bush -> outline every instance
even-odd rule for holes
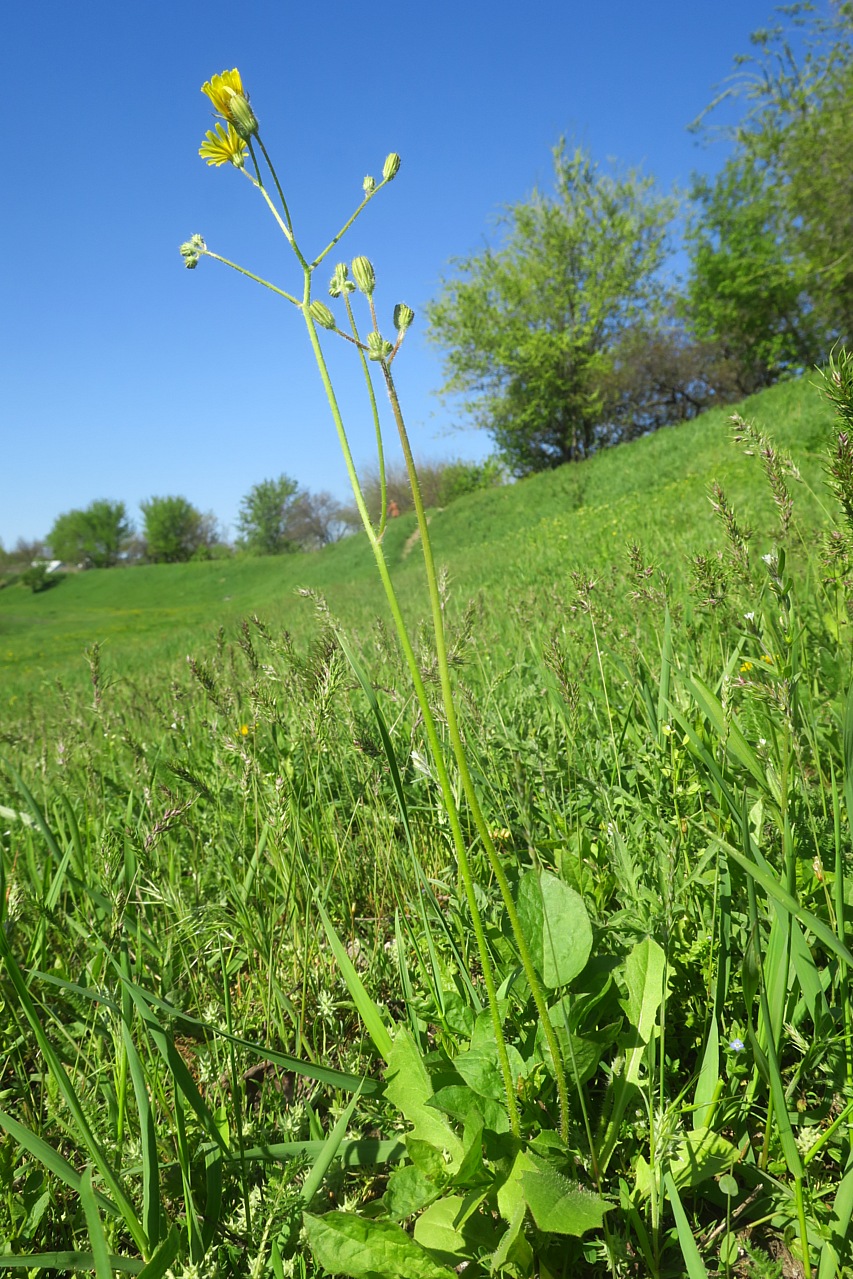
[[[29,587],[34,594],[48,588],[50,580],[47,566],[43,561],[32,565],[21,573],[18,579],[22,585]]]

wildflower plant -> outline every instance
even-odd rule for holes
[[[505,1036],[506,986],[500,988],[486,932],[470,856],[475,848],[484,852],[539,1024],[540,1055],[549,1064],[556,1093],[558,1141],[565,1150],[570,1128],[569,1078],[564,1045],[572,1046],[568,1031],[559,1037],[554,1021],[567,1016],[560,1005],[548,1009],[548,992],[563,986],[584,967],[592,944],[589,922],[581,897],[553,875],[535,869],[522,874],[515,896],[482,808],[465,750],[450,670],[452,658],[445,632],[443,587],[436,567],[424,501],[392,369],[414,317],[413,309],[401,301],[393,309],[390,329],[380,324],[374,264],[362,255],[334,265],[325,293],[336,309],[317,296],[316,280],[340,242],[372,201],[396,178],[402,161],[393,151],[385,159],[379,181],[370,175],[363,180],[361,199],[330,241],[314,254],[304,246],[238,69],[215,75],[201,87],[219,116],[198,153],[211,166],[230,164],[249,182],[267,206],[292,251],[299,286],[289,292],[210,249],[201,235],[194,235],[180,247],[186,268],[194,269],[203,257],[218,261],[271,290],[300,313],[327,399],[357,507],[378,570],[419,707],[477,948],[479,967],[486,990],[492,1043],[508,1129],[517,1144],[523,1137],[519,1098],[524,1096],[525,1067]],[[446,741],[427,691],[416,645],[405,623],[383,547],[388,509],[382,423],[372,373],[377,370],[383,382],[404,458],[418,524],[431,617],[431,628]],[[432,1140],[447,1168],[428,1194],[421,1185],[414,1198],[421,1207],[450,1185],[464,1189],[459,1165],[470,1162],[480,1141],[473,1142],[467,1156],[446,1119],[425,1123],[421,1113],[427,1096],[413,1098],[406,1075],[418,1076],[426,1089],[426,1072],[413,1039],[401,1028],[392,1037],[341,947],[340,965],[379,1054],[389,1063],[387,1093],[414,1125],[414,1139],[422,1143],[426,1131],[441,1132]],[[551,1223],[550,1230],[574,1236],[601,1224],[607,1205],[599,1197],[538,1163],[516,1146],[515,1194],[518,1200],[503,1243],[508,1255],[523,1248],[522,1223],[528,1210]],[[381,500],[378,519],[372,519],[322,345],[321,332],[348,343],[360,362],[374,425]],[[348,1228],[330,1214],[308,1226],[314,1255],[330,1269],[341,1270],[345,1262],[336,1245]],[[372,703],[394,774],[397,766],[375,697],[341,634],[339,642]],[[390,1236],[376,1225],[376,1270],[383,1248],[390,1260],[404,1233]],[[317,905],[333,946],[340,945],[318,898]],[[603,1144],[610,1148],[620,1117],[615,1112]],[[596,1180],[599,1160],[593,1149],[590,1160]],[[413,1197],[411,1185],[395,1199]],[[522,1173],[530,1181],[529,1194],[522,1187]],[[367,321],[356,316],[359,303]]]

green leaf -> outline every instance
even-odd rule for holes
[[[158,1249],[140,1272],[140,1279],[162,1279],[180,1253],[183,1241],[183,1236],[176,1226],[172,1226],[170,1232],[160,1245]]]
[[[602,1226],[604,1214],[611,1206],[595,1193],[566,1178],[551,1168],[537,1168],[523,1173],[521,1177],[521,1189],[537,1227],[542,1231],[579,1237],[588,1231]]]
[[[95,1259],[93,1253],[78,1251],[56,1251],[41,1253],[31,1253],[24,1255],[0,1254],[0,1270],[11,1269],[24,1269],[29,1271],[40,1272],[44,1270],[93,1272],[95,1268]],[[109,1261],[112,1270],[142,1276],[144,1272],[144,1264],[140,1260],[111,1255]]]
[[[433,1097],[433,1088],[419,1049],[407,1028],[401,1025],[398,1029],[392,1046],[387,1056],[386,1083],[385,1095],[412,1126],[412,1136],[421,1141],[425,1141],[440,1151],[447,1150],[451,1158],[450,1169],[457,1168],[463,1156],[463,1145],[441,1112],[426,1104]]]
[[[678,1188],[695,1187],[710,1178],[728,1172],[738,1158],[738,1151],[729,1141],[709,1128],[699,1128],[683,1135],[669,1164],[669,1172]],[[651,1173],[645,1160],[641,1158],[637,1161],[636,1176],[637,1191],[641,1197],[647,1198],[651,1191]]]
[[[436,1091],[429,1104],[456,1120],[465,1124],[475,1122],[479,1118],[486,1129],[498,1134],[509,1132],[509,1123],[505,1107],[502,1103],[477,1095],[469,1087],[461,1085],[448,1085]]]
[[[476,1255],[477,1251],[490,1248],[494,1243],[494,1228],[491,1220],[487,1223],[482,1215],[466,1216],[467,1200],[461,1196],[447,1196],[436,1201],[420,1215],[415,1223],[414,1239],[439,1260],[454,1266]]]
[[[585,967],[592,948],[592,930],[588,914],[582,898],[575,890],[547,871],[528,871],[520,877],[517,902],[519,921],[535,967],[546,987],[552,989],[570,983]]]
[[[412,1163],[394,1171],[389,1178],[383,1201],[389,1216],[398,1220],[403,1220],[422,1210],[435,1200],[442,1192],[442,1184]]]
[[[665,1173],[664,1181],[673,1211],[679,1243],[689,1279],[708,1279],[708,1273],[700,1254],[673,1178],[670,1173]]]
[[[657,1013],[663,999],[663,980],[665,968],[665,955],[660,946],[651,938],[644,938],[627,956],[625,967],[625,976],[628,987],[628,997],[624,1004],[631,1028],[636,1032],[633,1042],[626,1055],[625,1079],[630,1083],[638,1082],[640,1065],[645,1049],[651,1038],[656,1023]]]
[[[354,1003],[368,1033],[379,1055],[387,1062],[392,1046],[392,1038],[377,1006],[367,992],[319,897],[315,892],[314,897],[328,940]]]
[[[88,1166],[82,1176],[80,1184],[80,1200],[83,1208],[91,1246],[96,1279],[112,1279],[112,1267],[102,1224],[92,1184],[92,1168]]]
[[[433,1260],[427,1251],[396,1224],[389,1222],[363,1219],[352,1214],[336,1211],[320,1217],[304,1212],[303,1220],[311,1250],[315,1260],[331,1274],[350,1276],[354,1279],[447,1279],[455,1279],[455,1272]]]

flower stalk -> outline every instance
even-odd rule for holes
[[[420,710],[450,831],[458,870],[471,918],[484,980],[511,1130],[521,1135],[515,1082],[508,1055],[492,962],[478,903],[465,834],[448,760],[383,549],[387,493],[381,424],[368,362],[380,365],[404,456],[416,513],[427,583],[442,704],[452,758],[465,800],[497,886],[554,1064],[563,1141],[568,1139],[569,1108],[566,1075],[558,1042],[549,1016],[544,989],[534,965],[507,878],[488,828],[469,766],[454,700],[438,577],[416,465],[391,369],[415,313],[401,302],[394,310],[395,343],[389,341],[380,333],[374,297],[376,275],[368,258],[356,257],[351,264],[351,277],[345,265],[337,266],[329,292],[333,298],[343,296],[350,334],[337,327],[327,305],[312,299],[313,274],[381,189],[396,177],[401,158],[393,152],[384,161],[381,182],[365,177],[362,201],[323,250],[309,261],[299,248],[287,200],[260,135],[260,130],[237,69],[215,76],[202,87],[223,121],[207,137],[200,152],[210,165],[232,162],[260,192],[288,242],[303,272],[302,300],[211,251],[198,236],[181,248],[187,266],[195,266],[201,256],[211,256],[282,296],[301,310],[359,513],[379,573]],[[376,432],[382,509],[375,526],[364,497],[342,415],[320,341],[317,324],[354,344],[359,352]],[[357,326],[349,294],[357,287],[367,300],[372,327],[363,340]],[[255,150],[255,143],[270,171],[278,205],[263,181]],[[245,150],[251,153],[257,177],[244,166]]]

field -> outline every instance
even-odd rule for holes
[[[562,1276],[853,1275],[853,1013],[850,966],[853,711],[849,710],[852,474],[833,466],[840,424],[810,380],[780,385],[738,408],[760,433],[735,443],[726,411],[430,513],[460,724],[488,835],[452,772],[474,888],[467,894],[423,721],[363,536],[313,554],[71,574],[47,592],[0,589],[0,848],[3,860],[0,1009],[0,1266],[164,1275]],[[447,737],[414,516],[390,521],[384,545],[441,737]]]

